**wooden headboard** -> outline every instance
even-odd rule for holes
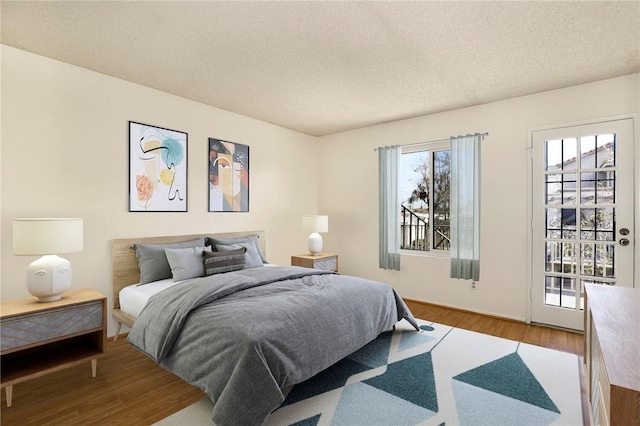
[[[186,241],[204,237],[221,238],[234,238],[255,235],[259,235],[259,242],[262,252],[266,255],[266,231],[248,231],[246,232],[237,232],[206,234],[135,238],[119,239],[112,240],[112,275],[113,297],[114,309],[119,308],[119,292],[125,287],[139,282],[140,276],[138,261],[133,245],[136,244],[155,244],[172,243]]]

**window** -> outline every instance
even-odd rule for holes
[[[450,246],[450,172],[451,160],[449,144],[446,142],[441,144],[416,145],[403,148],[399,177],[400,197],[400,205],[401,249],[417,251],[430,251],[437,252],[448,251]]]

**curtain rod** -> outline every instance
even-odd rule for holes
[[[396,145],[394,146],[408,147],[424,145],[428,145],[443,142],[448,141],[451,139],[449,138],[442,138],[444,139],[440,139],[423,142],[414,143],[402,145]],[[484,137],[486,136],[490,133],[486,132],[481,134],[475,134]],[[380,148],[374,148],[374,151],[376,151]],[[464,136],[474,136],[470,134],[466,135]]]

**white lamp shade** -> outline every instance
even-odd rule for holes
[[[316,233],[324,233],[328,232],[328,216],[324,215],[307,215],[303,217],[303,230],[307,232]]]
[[[83,220],[80,218],[23,218],[13,220],[13,255],[43,255],[74,252],[83,250]]]

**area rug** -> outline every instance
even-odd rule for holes
[[[405,320],[398,324],[395,330],[384,333],[368,345],[314,377],[292,388],[282,406],[266,421],[269,426],[292,425],[296,426],[339,425],[365,426],[374,425],[583,425],[580,384],[580,361],[576,355],[486,335],[418,319],[421,331],[417,333]],[[157,425],[210,425],[213,404],[207,398],[161,421]]]

